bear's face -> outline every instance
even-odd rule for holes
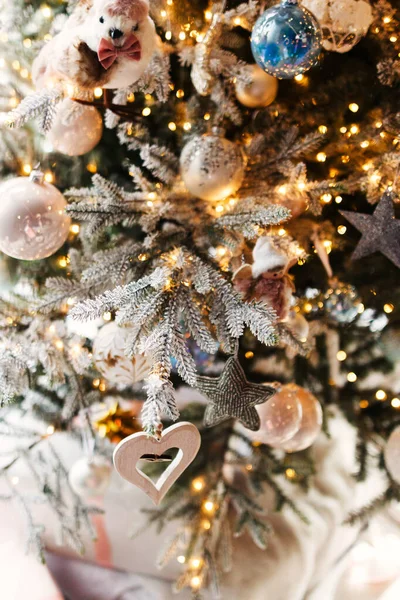
[[[149,19],[148,14],[148,3],[144,0],[94,0],[91,12],[91,30],[90,38],[93,46],[92,50],[97,50],[98,45],[103,38],[109,41],[116,47],[122,47],[128,38],[132,33],[140,39],[143,33],[147,32]]]

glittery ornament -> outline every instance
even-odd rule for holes
[[[0,250],[11,257],[26,260],[35,260],[47,258],[59,250],[69,235],[70,219],[65,213],[66,201],[63,195],[52,185],[44,181],[43,174],[35,170],[29,178],[19,177],[8,180],[0,185]]]
[[[278,80],[264,72],[257,64],[245,66],[242,75],[245,77],[238,77],[235,86],[235,90],[236,96],[240,103],[249,108],[260,108],[268,106],[275,100],[278,90]]]
[[[143,379],[148,376],[150,367],[146,358],[142,355],[137,355],[131,358],[125,355],[125,349],[130,330],[125,327],[119,327],[114,321],[103,326],[96,338],[93,345],[93,359],[96,366],[100,373],[111,383],[122,386],[128,386]]]
[[[69,156],[78,156],[83,155],[95,148],[101,139],[103,131],[103,123],[102,118],[99,112],[95,107],[84,105],[67,98],[59,105],[57,113],[47,137],[55,150]]]
[[[112,472],[112,465],[106,458],[100,455],[95,455],[92,457],[83,457],[74,463],[70,469],[68,478],[72,489],[80,498],[89,498],[104,495],[109,485]]]
[[[266,10],[258,19],[253,29],[251,40],[251,46],[254,58],[260,67],[269,74],[282,79],[289,79],[310,69],[317,61],[321,51],[321,30],[315,17],[305,8],[299,6],[296,0],[283,0],[281,3]]]
[[[365,214],[347,211],[340,211],[343,216],[355,227],[362,233],[362,237],[352,255],[352,260],[356,260],[373,253],[379,251],[387,257],[396,267],[400,268],[400,219],[395,219],[394,202],[395,195],[388,189],[383,195],[373,214]]]
[[[196,136],[185,145],[180,158],[181,174],[186,187],[193,195],[205,200],[214,201],[221,200],[235,193],[241,186],[244,176],[245,163],[243,154],[239,145],[222,137],[218,130],[213,130],[212,134],[206,134],[202,136]]]
[[[209,427],[231,418],[238,418],[244,426],[253,431],[259,430],[260,419],[254,406],[266,402],[276,391],[270,387],[248,382],[239,361],[234,357],[230,357],[226,363],[224,370],[218,378],[199,376],[197,380],[197,389],[206,396],[210,402],[205,411],[204,422],[205,426]]]
[[[364,0],[302,0],[302,5],[312,12],[317,19],[321,28],[323,37],[322,42],[323,47],[327,50],[342,53],[348,52],[365,36],[373,20],[372,8],[369,2]]]
[[[393,431],[389,437],[385,448],[384,455],[386,467],[390,474],[393,479],[400,485],[400,425],[393,430]]]
[[[288,384],[284,393],[289,393],[289,391],[295,395],[300,403],[302,408],[302,415],[299,428],[295,435],[285,442],[281,444],[272,444],[276,447],[284,450],[287,452],[297,452],[305,449],[312,445],[321,431],[323,416],[321,405],[317,399],[306,389],[294,384]]]
[[[383,331],[381,335],[379,340],[379,344],[382,349],[384,354],[392,363],[396,364],[400,359],[400,322],[396,322],[388,325]]]
[[[350,285],[339,282],[334,282],[331,288],[327,290],[324,296],[324,305],[328,318],[341,324],[347,324],[353,322],[359,311],[361,303],[360,299],[354,287]]]
[[[262,443],[271,445],[278,444],[282,444],[289,441],[299,430],[302,419],[302,406],[298,398],[296,386],[288,385],[284,385],[269,401],[256,407],[258,413],[260,418],[261,425],[259,430],[251,435],[252,439],[256,440]]]

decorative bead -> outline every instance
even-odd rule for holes
[[[94,149],[102,138],[103,128],[103,123],[102,118],[99,112],[95,107],[83,105],[68,98],[66,98],[60,105],[50,131],[47,136],[55,151],[70,156],[78,156],[83,155]]]
[[[74,463],[69,472],[69,482],[74,492],[82,498],[89,498],[95,496],[102,496],[108,488],[112,472],[112,465],[104,456],[96,455],[90,458],[85,456]]]
[[[213,133],[195,137],[187,143],[183,149],[180,160],[181,174],[186,187],[192,194],[204,200],[215,201],[221,200],[235,193],[241,186],[244,176],[245,163],[243,154],[239,145],[222,137],[214,130]]]
[[[255,24],[251,39],[251,46],[254,57],[259,66],[269,74],[279,78],[291,78],[311,68],[317,61],[321,51],[321,30],[315,17],[305,8],[299,6],[296,0],[283,0],[281,3],[266,10],[259,18]]]
[[[52,185],[43,180],[43,174],[34,172],[30,178],[19,177],[8,180],[0,185],[0,250],[11,257],[24,260],[37,260],[47,258],[59,250],[69,235],[70,219],[65,213],[66,201],[63,195]]]
[[[246,66],[243,70],[248,83],[242,78],[238,78],[235,85],[235,90],[236,96],[241,104],[249,108],[260,108],[268,106],[275,100],[278,90],[278,80],[265,72],[256,64]]]

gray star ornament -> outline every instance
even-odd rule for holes
[[[246,428],[256,432],[260,426],[260,418],[254,406],[266,402],[277,391],[269,386],[248,382],[244,372],[237,358],[233,356],[228,359],[221,375],[217,378],[202,376],[197,377],[197,388],[210,402],[206,409],[204,417],[204,426],[210,427],[231,418],[238,418]]]
[[[400,220],[395,219],[394,205],[393,200],[394,196],[393,192],[387,190],[383,195],[374,212],[372,215],[347,211],[339,211],[343,216],[355,227],[362,233],[361,239],[352,255],[352,261],[379,251],[387,257],[396,267],[400,268]]]

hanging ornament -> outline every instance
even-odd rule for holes
[[[310,328],[307,320],[301,313],[297,312],[291,311],[288,318],[287,325],[292,334],[301,342],[306,342],[308,337]]]
[[[117,401],[109,408],[107,412],[102,414],[95,419],[92,426],[99,432],[100,437],[107,438],[113,443],[117,443],[129,436],[142,430],[141,425],[141,421],[139,417],[139,409],[142,405],[141,401],[133,403],[135,405],[132,409],[128,410],[123,409]]]
[[[249,108],[260,108],[268,106],[275,100],[278,90],[278,80],[264,72],[257,64],[245,66],[242,71],[242,76],[238,76],[235,83],[235,90],[236,96],[240,103]]]
[[[302,405],[299,400],[296,386],[290,385],[284,385],[269,401],[256,407],[261,423],[259,430],[251,434],[251,438],[262,443],[272,445],[285,443],[292,439],[299,430],[302,419]]]
[[[66,98],[59,106],[50,131],[47,137],[55,150],[68,156],[81,156],[94,149],[102,138],[103,128],[103,123],[102,118],[98,110],[92,106],[87,106]]]
[[[364,0],[302,0],[302,5],[310,11],[311,11],[318,21],[322,31],[322,46],[327,50],[342,53],[348,52],[365,36],[373,20],[372,8],[369,2]]]
[[[120,476],[144,491],[157,506],[177,479],[194,460],[200,448],[201,438],[199,431],[193,424],[186,422],[181,422],[171,426],[162,432],[160,439],[142,432],[133,434],[119,443],[114,452],[114,465]],[[145,474],[137,468],[138,461],[142,458],[154,461],[162,460],[170,448],[177,448],[179,452],[155,483]]]
[[[110,482],[112,471],[112,466],[109,460],[100,455],[94,455],[90,457],[85,456],[77,460],[70,469],[68,479],[71,487],[76,494],[82,498],[87,498],[101,496],[105,494]]]
[[[310,69],[317,61],[321,51],[321,30],[315,17],[305,8],[299,6],[297,0],[283,0],[281,3],[268,9],[259,17],[253,29],[251,40],[251,47],[255,60],[262,69],[271,75],[284,79],[289,79]]]
[[[387,469],[391,476],[396,482],[396,483],[400,484],[400,426],[397,426],[392,432],[388,438],[384,453],[385,464]]]
[[[264,302],[276,311],[279,320],[283,320],[288,317],[292,296],[295,288],[288,271],[297,261],[297,257],[293,258],[275,245],[270,236],[261,236],[257,241],[253,250],[253,264],[240,267],[233,275],[233,282],[236,290],[240,292],[246,301],[255,300]]]
[[[352,255],[352,260],[359,259],[378,251],[385,255],[396,267],[400,268],[400,219],[395,219],[394,202],[395,195],[392,190],[388,189],[383,195],[372,215],[347,211],[339,211],[350,223],[362,233],[361,239],[358,243],[355,250]]]
[[[348,324],[354,321],[362,306],[360,298],[353,286],[335,280],[331,282],[331,288],[328,289],[324,296],[324,305],[328,318],[341,324]]]
[[[245,162],[243,153],[239,145],[223,137],[220,129],[214,128],[212,133],[194,137],[184,146],[180,160],[181,174],[186,187],[193,195],[204,200],[215,201],[221,200],[235,193],[240,187],[244,178]]]
[[[382,349],[385,356],[394,364],[400,361],[400,322],[398,321],[386,326],[381,335],[379,340],[379,344]]]
[[[272,444],[274,447],[282,449],[287,452],[297,452],[305,449],[309,447],[314,443],[320,432],[322,427],[323,415],[321,406],[318,400],[306,389],[294,384],[289,384],[285,386],[284,394],[294,394],[300,403],[302,408],[302,415],[299,428],[295,435],[285,442]]]
[[[0,185],[0,250],[11,257],[24,260],[37,260],[47,258],[60,249],[67,239],[71,220],[64,212],[67,204],[63,195],[52,185],[44,181],[44,173],[34,170],[29,178],[21,177],[10,179]]]
[[[209,401],[204,417],[204,423],[207,428],[231,418],[237,418],[247,428],[253,431],[259,430],[260,420],[255,407],[267,401],[275,392],[272,387],[254,383],[248,382],[244,372],[237,358],[232,356],[227,361],[221,375],[217,378],[202,376],[197,377],[197,388]]]
[[[93,359],[97,369],[104,376],[107,381],[122,386],[128,386],[140,381],[147,377],[150,370],[150,366],[146,358],[142,355],[136,355],[130,359],[125,353],[126,344],[130,332],[130,328],[118,326],[116,322],[111,322],[102,327],[94,341],[93,348]]]

